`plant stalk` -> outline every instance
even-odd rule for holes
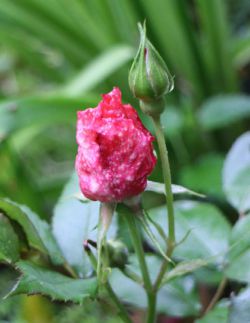
[[[133,214],[128,214],[126,217],[127,222],[134,247],[139,263],[143,279],[144,285],[145,290],[146,290],[148,302],[147,323],[153,323],[155,322],[156,312],[156,294],[153,289],[146,262],[145,258],[145,254],[143,248],[140,231],[139,231],[137,222],[136,221]]]
[[[103,258],[102,256],[103,246],[106,240],[106,234],[111,223],[112,218],[116,207],[116,203],[101,203],[100,207],[100,211],[98,229],[97,253],[97,273],[98,283],[102,283],[102,264]]]
[[[161,284],[167,269],[170,262],[164,259],[164,261],[163,261],[159,272],[157,276],[156,280],[154,284],[154,288],[155,292],[157,292],[161,286]],[[173,250],[173,245],[172,247],[168,247],[167,252],[167,257],[171,257]]]
[[[168,258],[171,258],[175,245],[175,222],[174,215],[173,196],[171,186],[171,174],[169,161],[167,148],[166,146],[164,134],[161,125],[160,119],[160,115],[155,115],[151,117],[154,125],[156,137],[158,144],[160,155],[162,165],[162,169],[165,186],[166,198],[166,203],[168,214],[168,230],[167,249],[166,254]],[[168,267],[169,261],[165,259],[162,264],[154,285],[154,290],[156,291],[160,288],[162,280]]]
[[[106,289],[110,297],[114,303],[117,307],[119,311],[119,315],[122,320],[126,323],[132,323],[132,321],[129,316],[125,308],[115,293],[109,282],[106,282],[104,286]],[[93,268],[97,273],[97,261],[89,246],[87,240],[84,244],[84,248],[89,258]]]
[[[173,196],[171,186],[171,175],[169,161],[167,148],[166,146],[164,134],[161,125],[160,120],[160,116],[158,115],[156,116],[152,116],[152,120],[154,125],[156,137],[158,144],[160,155],[162,165],[162,169],[165,186],[166,196],[166,202],[168,213],[168,242],[172,247],[175,243],[175,226],[174,217]]]

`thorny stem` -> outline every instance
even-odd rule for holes
[[[132,240],[134,247],[139,263],[143,279],[145,289],[147,294],[148,304],[147,323],[151,323],[155,322],[156,310],[156,294],[153,289],[146,262],[140,233],[137,223],[133,214],[127,214],[126,218]]]
[[[106,282],[104,286],[106,289],[109,295],[117,307],[119,311],[119,315],[122,320],[126,323],[132,323],[132,321],[129,316],[125,308],[115,293],[111,286],[109,282]],[[87,239],[84,243],[84,248],[89,258],[91,263],[94,270],[97,271],[97,261],[89,246],[88,247],[88,242]]]

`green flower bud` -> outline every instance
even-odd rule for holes
[[[110,267],[116,267],[122,269],[123,269],[128,262],[128,252],[127,248],[125,244],[118,240],[108,240],[106,245],[109,258],[109,263]]]
[[[146,29],[144,23],[144,29],[139,23],[140,39],[140,43],[139,48],[130,70],[129,75],[129,85],[132,92],[134,96],[147,104],[153,101],[161,102],[164,95],[172,91],[174,87],[174,83],[173,78],[170,73],[164,61],[158,52],[152,44],[146,37]],[[148,113],[147,111],[144,112]]]

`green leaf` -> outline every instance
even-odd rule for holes
[[[228,320],[228,313],[229,303],[227,300],[223,300],[216,304],[217,305],[202,318],[194,321],[196,322],[194,323],[218,323],[216,322],[225,323],[229,323]]]
[[[87,256],[84,252],[83,247],[83,243],[85,239],[97,240],[97,232],[96,228],[98,223],[100,203],[91,201],[84,203],[75,198],[75,192],[79,191],[78,179],[76,173],[74,173],[68,183],[65,187],[54,210],[53,221],[52,223],[54,235],[63,254],[68,263],[72,266],[82,275],[87,275],[92,267]],[[107,234],[108,238],[114,238],[116,234],[116,219],[114,218]]]
[[[231,302],[230,306],[229,311],[228,323],[236,323],[240,322],[249,323],[250,321],[250,289],[249,287],[235,297],[234,296],[231,298]]]
[[[196,191],[202,192],[206,194],[217,195],[223,196],[221,174],[222,170],[224,161],[224,157],[218,154],[211,154],[211,153],[203,156],[194,163],[190,165],[184,166],[180,171],[180,183]]]
[[[150,30],[156,35],[160,42],[163,51],[161,54],[165,54],[165,56],[168,60],[169,64],[174,67],[173,73],[179,74],[180,73],[186,80],[192,84],[195,93],[201,98],[204,94],[204,70],[202,70],[201,62],[199,53],[200,49],[197,47],[196,40],[193,36],[195,32],[190,23],[185,20],[180,12],[180,4],[170,0],[157,0],[153,1],[149,0],[139,0],[140,3],[143,8],[146,17],[150,17]],[[176,41],[177,38],[179,42]]]
[[[100,83],[111,74],[113,73],[133,57],[134,51],[130,46],[121,45],[112,48],[102,54],[94,60],[80,72],[65,88],[63,92],[70,96],[81,95],[79,94],[85,93],[93,88]]]
[[[182,186],[173,184],[172,187],[172,193],[175,195],[191,195],[200,197],[204,197],[204,195],[197,193],[186,188]],[[147,184],[146,191],[150,191],[161,194],[165,194],[165,185],[162,183],[155,182],[151,181],[147,181]]]
[[[184,317],[189,316],[195,316],[199,314],[201,307],[197,290],[195,283],[194,278],[190,276],[185,276],[187,277],[182,277],[174,280],[161,288],[159,292],[157,308],[159,313],[162,313],[171,316],[180,316]]]
[[[164,284],[173,279],[193,272],[200,268],[208,265],[209,263],[208,261],[201,259],[195,259],[197,260],[185,261],[180,263],[165,275],[164,279],[162,283],[163,284]]]
[[[5,297],[13,288],[16,284],[20,275],[21,274],[12,268],[13,267],[7,266],[1,266],[0,271],[0,301],[1,303],[1,299]]]
[[[26,147],[27,143],[32,140],[33,136],[47,127],[57,124],[74,124],[76,120],[76,111],[96,104],[98,97],[94,96],[87,96],[75,98],[65,97],[64,95],[52,94],[42,94],[29,97],[1,101],[0,106],[0,127],[2,135],[6,135],[15,133],[12,139],[12,143],[15,147],[20,149]]]
[[[227,265],[225,271],[226,275],[231,279],[237,280],[243,282],[250,282],[250,274],[249,270],[250,262],[250,214],[237,222],[232,231],[230,241],[230,245],[229,252],[227,256]]]
[[[200,45],[200,50],[202,54],[202,58],[206,64],[205,78],[214,92],[232,92],[235,88],[236,81],[235,77],[236,77],[232,64],[230,48],[231,43],[230,34],[230,29],[227,12],[228,7],[226,1],[209,0],[211,1],[196,0],[195,4],[198,20],[200,24],[199,29],[202,35],[202,39]]]
[[[168,106],[164,111],[161,116],[161,123],[163,127],[164,132],[167,137],[178,136],[179,136],[182,131],[184,124],[184,119],[183,115],[181,111],[175,107],[171,106]]]
[[[250,210],[250,132],[246,132],[237,139],[231,148],[227,156],[224,164],[223,173],[223,185],[224,191],[229,202],[241,213],[245,213]]]
[[[196,315],[199,313],[200,307],[198,295],[195,289],[194,279],[190,276],[183,278],[179,278],[173,281],[161,288],[158,294],[157,305],[157,312],[173,316],[183,317],[191,315]],[[147,308],[147,300],[145,292],[142,286],[139,285],[126,277],[119,271],[115,269],[111,274],[110,280],[112,287],[121,300],[134,306],[140,308]],[[146,259],[152,280],[155,280],[157,274],[161,264],[161,260],[155,256],[151,256],[147,255]],[[140,275],[140,270],[136,258],[132,256],[130,259],[130,266],[133,271]]]
[[[233,40],[233,45],[232,43],[233,51],[233,55],[234,63],[236,66],[238,70],[239,70],[245,66],[249,63],[250,53],[250,31],[249,27],[247,28],[243,28],[237,36]]]
[[[0,210],[8,217],[12,220],[17,222],[22,228],[26,235],[29,245],[34,248],[50,256],[52,262],[57,265],[64,263],[64,260],[53,236],[50,227],[48,223],[40,219],[38,215],[33,212],[27,207],[16,203],[8,199],[0,199]]]
[[[93,297],[96,293],[97,283],[95,278],[85,279],[73,279],[56,272],[47,269],[39,266],[27,261],[19,261],[17,264],[17,269],[21,271],[22,275],[20,279],[16,285],[12,290],[7,296],[22,294],[29,294],[27,295],[40,294],[45,295],[50,297],[54,300],[69,301],[82,304],[85,298],[89,297]]]
[[[204,259],[212,262],[210,263],[220,263],[223,259],[223,257],[228,248],[228,241],[231,228],[227,220],[223,216],[217,208],[209,204],[191,201],[179,201],[175,203],[176,237],[177,244],[190,230],[190,232],[184,243],[177,246],[174,252],[174,257],[184,260]],[[149,215],[167,231],[167,212],[165,207],[160,207],[149,210]],[[158,241],[162,241],[160,237],[158,233]],[[157,233],[155,230],[155,234],[157,237]],[[152,247],[154,246],[148,241]]]
[[[224,127],[234,123],[247,117],[250,117],[250,97],[245,95],[225,95],[213,97],[206,101],[202,106],[199,112],[199,116],[200,122],[204,129],[208,130],[212,130]]]
[[[19,243],[18,238],[11,225],[9,221],[5,216],[0,213],[0,262],[3,261],[10,263],[12,263],[16,262],[19,258]]]
[[[220,267],[218,268],[219,267],[206,266],[208,267],[203,267],[194,272],[194,275],[197,283],[209,285],[207,286],[214,286],[219,285],[221,281],[224,277],[225,276]]]

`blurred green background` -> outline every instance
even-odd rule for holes
[[[119,86],[123,93],[123,101],[132,103],[136,109],[138,105],[128,89],[128,71],[138,45],[137,22],[146,20],[149,38],[162,55],[175,79],[175,90],[167,97],[165,110],[162,119],[169,147],[174,182],[204,193],[220,204],[225,204],[221,182],[221,171],[225,155],[236,138],[250,128],[250,24],[250,2],[246,0],[153,0],[0,0],[0,195],[27,205],[45,219],[49,220],[56,202],[66,181],[72,173],[76,151],[75,134],[76,110],[93,107],[100,101],[100,95],[111,90],[113,86]],[[0,322],[9,322],[25,316],[19,312],[24,310],[26,305],[20,306],[18,314],[13,311],[11,320],[8,306],[13,309],[10,302],[0,306]],[[162,181],[159,164],[150,179]],[[153,131],[149,120],[142,115],[144,124]],[[38,322],[45,322],[49,318],[38,318]],[[71,317],[67,322],[81,322]],[[62,316],[56,322],[66,322]],[[27,301],[18,299],[14,304]],[[52,306],[45,300],[47,306]]]

